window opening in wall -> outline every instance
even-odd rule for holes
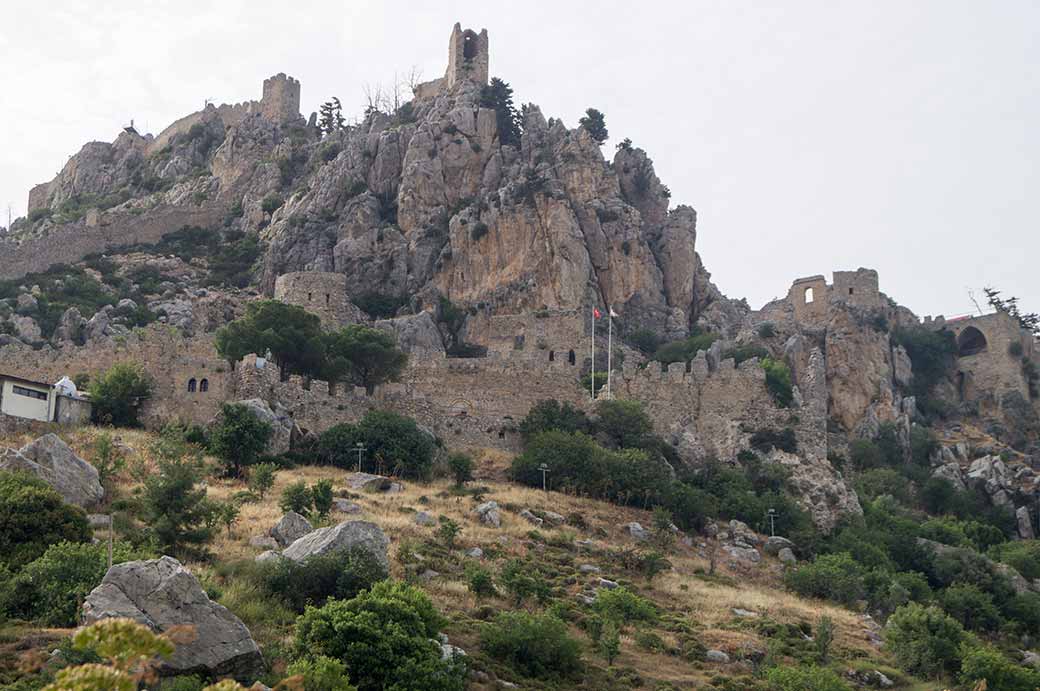
[[[15,385],[14,384],[12,389],[15,394],[40,400],[47,400],[48,396],[46,393]]]
[[[978,329],[970,325],[962,331],[957,338],[958,354],[961,357],[972,355],[985,351],[988,345],[984,334]]]
[[[195,378],[191,378],[188,382],[187,387],[188,393],[192,393],[196,392],[197,388],[197,381]]]
[[[326,306],[328,306],[330,303],[330,294],[326,294],[325,297]]]
[[[851,286],[848,291],[849,295],[853,295],[854,291],[854,290]]]
[[[205,393],[203,392],[208,392],[209,386],[208,378],[202,378],[199,384],[199,391]]]
[[[308,297],[308,301],[312,301],[313,296],[312,293],[308,292],[307,297]]]
[[[555,360],[555,352],[553,351],[549,351],[549,361],[552,362]]]
[[[576,356],[574,351],[570,350],[568,353],[568,361],[570,365],[575,365],[576,363]]]
[[[810,287],[805,289],[804,296],[804,304],[810,304],[814,302],[814,289]]]
[[[477,55],[476,36],[471,32],[464,35],[463,54],[464,59],[469,60],[473,59]]]

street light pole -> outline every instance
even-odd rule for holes
[[[356,442],[356,449],[358,456],[358,463],[357,472],[360,473],[362,472],[362,455],[367,449],[364,447],[362,442]]]
[[[547,464],[543,463],[538,467],[542,474],[543,484],[543,491],[547,492],[547,488],[546,475],[549,470]]]
[[[770,522],[770,530],[771,536],[775,536],[775,524],[776,510],[772,508],[768,509],[768,514]]]

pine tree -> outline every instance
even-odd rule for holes
[[[342,114],[342,106],[338,97],[332,97],[331,100],[322,104],[319,109],[320,114],[319,125],[319,129],[323,135],[327,135],[345,129],[345,120]]]
[[[520,115],[513,103],[513,91],[509,84],[497,78],[492,78],[489,84],[483,88],[481,95],[481,106],[494,109],[496,113],[497,125],[501,144],[506,144],[518,146],[522,135]]]
[[[581,127],[587,130],[592,137],[598,144],[602,144],[607,140],[609,135],[605,123],[605,118],[602,112],[594,108],[590,108],[586,110],[586,115],[580,119],[579,123]]]

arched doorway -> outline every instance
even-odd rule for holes
[[[197,389],[197,381],[195,378],[191,378],[188,382],[187,387],[187,391],[190,393],[195,393]]]
[[[957,336],[958,356],[961,357],[970,356],[985,351],[987,348],[988,344],[984,334],[980,330],[973,326],[968,326]]]

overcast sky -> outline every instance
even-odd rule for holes
[[[589,105],[604,111],[611,135],[604,153],[626,136],[649,152],[675,203],[692,204],[699,214],[697,247],[720,289],[732,298],[746,296],[754,307],[784,293],[795,277],[866,266],[880,271],[881,289],[920,315],[972,312],[969,294],[992,284],[1021,297],[1027,309],[1040,311],[1037,259],[1040,254],[1040,6],[1036,0],[913,0],[746,2],[733,0],[669,2],[435,2],[336,2],[228,0],[217,2],[4,0],[0,7],[0,196],[5,226],[7,204],[23,215],[30,186],[49,180],[87,140],[111,141],[131,118],[153,134],[210,99],[218,103],[259,99],[262,79],[283,70],[301,80],[304,115],[335,94],[352,114],[361,112],[364,84],[387,83],[417,65],[427,80],[443,74],[453,22],[490,32],[491,74],[512,83],[517,102],[532,102],[572,127]]]

